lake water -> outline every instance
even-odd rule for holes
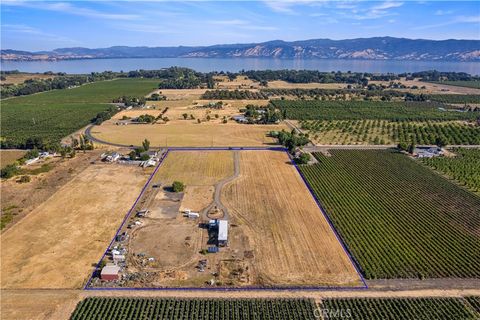
[[[112,71],[128,71],[140,69],[153,70],[173,66],[187,67],[201,72],[218,71],[225,71],[236,72],[241,70],[290,69],[301,69],[316,70],[328,72],[333,71],[343,71],[381,73],[394,73],[413,72],[431,70],[465,72],[476,75],[480,74],[480,62],[450,62],[428,61],[398,61],[392,60],[386,61],[370,60],[317,59],[313,60],[291,59],[224,58],[144,58],[140,59],[133,58],[129,59],[100,59],[52,61],[39,61],[27,62],[1,61],[1,70],[17,70],[25,72],[44,72],[49,71],[81,74],[93,72]]]

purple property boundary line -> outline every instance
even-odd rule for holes
[[[313,190],[297,166],[286,148],[282,147],[168,147],[163,155],[154,171],[149,178],[132,206],[124,218],[121,224],[107,248],[98,262],[83,289],[94,291],[188,291],[250,291],[255,290],[274,291],[280,291],[297,290],[301,291],[316,290],[333,290],[338,291],[361,290],[369,289],[366,282],[352,256],[343,242],[313,191]],[[131,215],[137,203],[145,191],[150,182],[171,150],[172,151],[203,151],[201,150],[210,151],[276,151],[286,152],[292,164],[296,169],[313,198],[329,225],[350,261],[354,267],[364,286],[356,287],[324,286],[269,286],[226,287],[154,287],[139,288],[133,287],[89,287],[93,277],[98,270],[101,262],[105,257],[108,251],[126,222]]]
[[[89,290],[88,286],[89,286],[92,279],[94,275],[98,270],[101,262],[103,260],[114,241],[133,211],[139,200],[144,193],[147,187],[160,167],[160,166],[168,154],[169,150],[167,150],[162,156],[157,166],[146,182],[131,208],[130,208],[116,232],[114,236],[96,265],[94,271],[93,271],[84,287],[85,290]]]
[[[365,289],[368,289],[368,286],[362,274],[359,269],[359,265],[347,248],[342,239],[335,228],[331,220],[326,213],[326,211],[321,203],[315,194],[312,188],[301,171],[297,165],[291,157],[291,156],[287,151],[287,153],[290,158],[292,163],[296,169],[305,184],[320,210],[324,216],[328,223],[336,238],[341,245],[344,251],[349,258],[356,271],[360,278],[363,284]]]

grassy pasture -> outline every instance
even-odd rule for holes
[[[476,278],[480,277],[478,266],[480,262],[480,197],[460,187],[400,153],[393,151],[330,150],[331,157],[314,154],[320,163],[309,166],[302,166],[301,169],[351,253],[357,261],[365,277],[369,279],[388,278],[441,278],[445,277]]]
[[[96,114],[107,109],[112,99],[122,95],[145,95],[156,87],[158,80],[148,79],[120,79],[116,80],[91,83],[76,88],[61,90],[57,90],[2,100],[2,117],[1,121],[2,131],[2,138],[14,144],[22,144],[28,137],[40,137],[47,141],[57,141],[71,133],[87,125]]]

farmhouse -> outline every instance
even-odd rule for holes
[[[117,152],[106,152],[101,155],[101,159],[104,161],[109,162],[115,162],[120,159],[121,155]]]
[[[413,153],[415,154],[417,158],[430,158],[438,156],[445,154],[444,153],[442,149],[438,147],[418,147],[416,148],[415,148]]]
[[[242,115],[237,115],[239,116],[233,116],[233,120],[234,120],[239,123],[247,123],[248,121],[246,117]]]
[[[110,264],[108,264],[102,269],[101,274],[101,279],[104,280],[109,281],[118,280],[119,278],[120,267],[116,266],[118,265]]]
[[[154,158],[158,157],[158,151],[148,150],[150,151],[145,151],[141,153],[140,152],[140,156],[142,156],[146,155],[150,158]]]

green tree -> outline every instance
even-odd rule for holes
[[[0,174],[1,178],[3,178],[7,179],[12,177],[20,173],[20,168],[18,167],[14,164],[9,164],[0,170]]]
[[[172,188],[174,192],[183,192],[185,188],[185,186],[183,182],[178,181],[174,181],[172,184]]]
[[[301,153],[295,160],[296,163],[299,164],[308,164],[309,160],[310,162],[311,157],[309,153]]]
[[[146,151],[148,151],[150,147],[150,141],[147,139],[145,139],[142,143],[143,149]]]
[[[440,136],[435,139],[435,144],[439,147],[441,148],[447,145],[448,143],[445,137],[444,136]]]

